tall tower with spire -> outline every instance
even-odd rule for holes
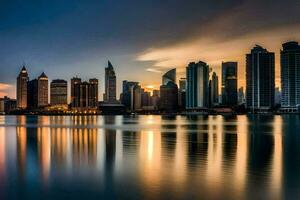
[[[17,95],[16,93],[17,99],[17,107],[21,109],[26,109],[27,107],[27,83],[29,79],[27,70],[25,66],[24,64],[17,78]]]
[[[109,102],[111,103],[116,102],[116,77],[114,69],[110,61],[108,61],[108,65],[105,69],[105,92],[103,96],[105,102]]]

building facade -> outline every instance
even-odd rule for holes
[[[59,79],[55,79],[57,80],[53,80],[50,84],[50,103],[52,106],[61,105],[67,105],[68,103],[67,95],[68,87],[67,81]]]
[[[27,70],[25,66],[23,66],[17,78],[17,88],[16,86],[17,95],[16,93],[17,99],[17,107],[20,109],[26,109],[27,107],[27,83],[29,80],[28,74]]]
[[[110,61],[108,61],[108,65],[105,69],[105,92],[103,96],[104,101],[107,102],[112,103],[116,102],[116,75],[113,67]]]
[[[92,109],[96,109],[98,106],[98,79],[97,79],[93,78],[95,79],[90,79],[89,82],[84,81],[84,82],[75,81],[73,86],[74,92],[74,104],[72,104],[72,108],[78,109],[81,110]]]
[[[80,107],[80,106],[79,87],[75,86],[78,84],[81,84],[81,78],[75,77],[71,79],[71,106],[74,107]]]
[[[222,62],[222,104],[226,106],[234,106],[238,104],[237,85],[237,71],[238,63],[236,62]]]
[[[265,110],[272,109],[274,106],[275,81],[275,55],[273,52],[269,52],[262,47],[258,45],[252,49],[250,53],[246,55],[246,107],[254,111],[257,110]]]
[[[211,106],[215,106],[219,104],[219,86],[218,77],[215,72],[213,72],[211,80],[210,88],[210,92]]]
[[[291,110],[296,109],[297,111],[299,106],[300,108],[300,47],[298,43],[299,42],[295,42],[291,41],[293,42],[288,42],[283,44],[282,46],[281,55],[281,86],[282,90],[281,97],[281,107],[282,109]]]
[[[201,61],[197,63],[194,62],[190,63],[186,69],[187,84],[186,97],[186,108],[188,109],[207,108],[209,103],[209,86],[208,88],[209,80],[209,66],[204,62]]]
[[[171,82],[176,83],[176,68],[172,69],[165,73],[162,77],[162,85],[167,85],[168,82]]]
[[[28,108],[33,109],[42,108],[48,106],[48,78],[45,74],[44,72],[37,78],[39,79],[34,79],[30,81],[27,82],[27,91],[28,95],[27,96],[27,100]]]

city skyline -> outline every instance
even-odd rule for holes
[[[245,60],[244,55],[257,43],[275,53],[276,86],[280,86],[280,51],[282,43],[293,40],[299,41],[299,5],[292,0],[283,1],[262,2],[257,0],[238,2],[234,0],[218,3],[208,1],[172,2],[162,2],[157,0],[150,2],[136,2],[131,0],[117,2],[71,1],[54,1],[50,3],[40,2],[6,2],[0,7],[3,19],[0,23],[0,41],[3,46],[0,55],[1,64],[0,85],[0,95],[8,94],[8,96],[15,98],[15,76],[19,71],[20,65],[24,62],[30,67],[32,77],[36,77],[44,71],[49,77],[69,79],[78,75],[85,79],[96,74],[99,81],[100,89],[99,93],[103,94],[104,82],[102,75],[108,59],[112,61],[116,67],[116,73],[120,75],[117,83],[118,95],[121,91],[121,80],[136,80],[144,87],[150,86],[159,89],[162,74],[172,68],[176,67],[178,72],[178,79],[182,76],[187,63],[193,61],[204,60],[220,77],[221,61],[237,61],[239,66],[238,87],[245,86],[245,78],[243,74],[245,70]],[[57,70],[61,70],[59,75],[55,76]],[[191,12],[195,10],[200,12]]]

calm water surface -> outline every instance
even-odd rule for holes
[[[227,117],[219,116],[75,116],[0,116],[0,199],[111,199],[286,199],[300,199],[300,116],[295,115],[277,116],[267,116],[252,115]]]

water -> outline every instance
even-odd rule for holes
[[[285,199],[300,199],[300,116],[295,115],[275,116],[252,115],[250,116],[142,116],[11,116],[0,116],[0,199],[123,199]]]

